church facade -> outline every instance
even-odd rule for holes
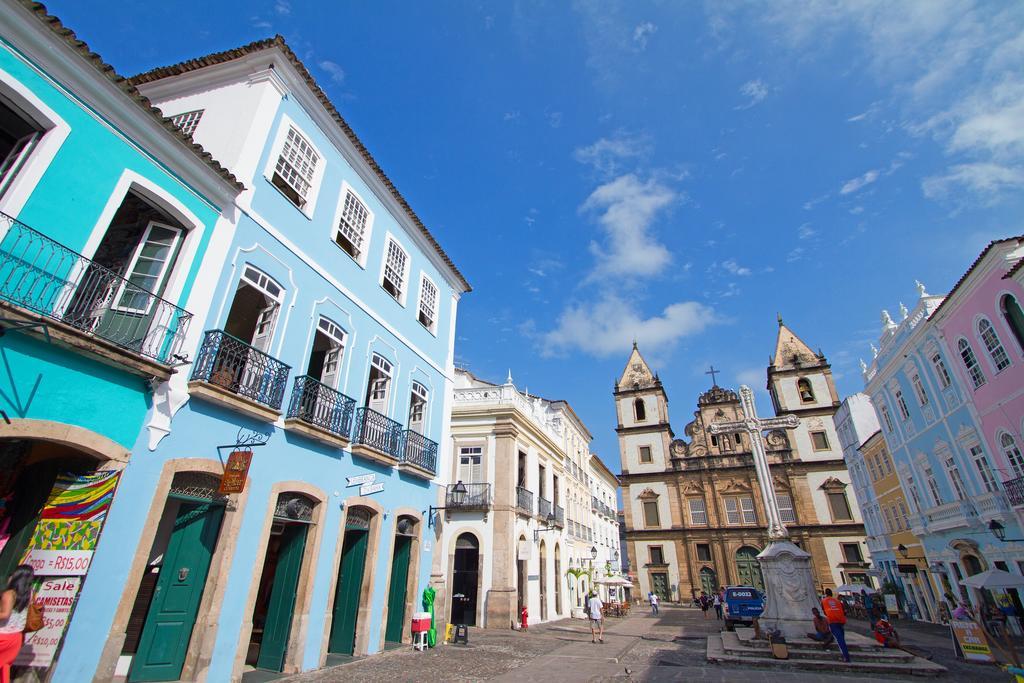
[[[751,585],[764,588],[757,556],[767,543],[766,518],[747,434],[710,434],[710,424],[744,419],[737,391],[713,385],[698,397],[696,409],[678,439],[670,423],[666,389],[635,346],[614,391],[617,415],[626,539],[640,595],[656,592],[664,600],[689,602],[693,596],[728,585]],[[827,359],[806,344],[780,321],[775,351],[767,373],[767,386],[776,416],[794,415],[801,421],[798,428],[766,432],[765,444],[781,515],[793,542],[810,553],[817,590],[852,582],[871,582],[862,521],[833,418],[840,404]]]

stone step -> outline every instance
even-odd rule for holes
[[[740,641],[735,633],[723,632],[722,637],[724,651],[728,654],[759,657],[771,657],[770,644],[765,641]],[[859,661],[874,662],[909,663],[914,659],[914,655],[902,650],[879,648],[875,649],[866,649],[852,652],[852,656]],[[840,658],[840,652],[838,647],[835,643],[831,644],[828,650],[823,650],[820,644],[811,645],[796,645],[791,642],[787,642],[790,659],[826,659],[830,657]]]
[[[833,654],[822,653],[824,657],[817,659],[794,659],[782,660],[776,659],[766,652],[762,654],[733,654],[725,651],[722,636],[708,636],[706,657],[709,662],[723,664],[783,670],[795,670],[841,672],[852,674],[875,675],[893,674],[921,676],[938,676],[946,672],[945,667],[915,656],[908,662],[889,662],[859,661],[854,654],[853,662],[845,663],[840,660],[837,653]]]
[[[845,637],[848,648],[851,652],[864,651],[872,652],[883,649],[874,638],[870,638],[855,632],[847,631]],[[768,648],[769,645],[766,640],[758,640],[754,638],[754,630],[750,628],[738,628],[734,632],[742,644],[754,647],[761,647]],[[820,648],[820,643],[807,638],[787,639],[790,647]]]

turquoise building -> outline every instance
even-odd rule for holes
[[[196,301],[209,298],[194,286],[212,244],[233,232],[231,208],[243,186],[232,175],[168,121],[39,4],[6,1],[0,7],[0,365],[0,576],[4,577],[26,556],[44,578],[64,577],[66,604],[48,613],[55,624],[25,645],[20,661],[49,673],[67,621],[73,633],[87,620],[73,598],[106,588],[109,581],[95,570],[105,554],[119,553],[118,539],[104,539],[101,522],[118,476],[133,470],[133,455],[140,433],[165,429],[171,384],[188,376],[188,356],[202,337],[193,312]],[[74,510],[46,502],[56,483],[67,481],[94,506]],[[64,652],[75,649],[71,639],[63,639]]]
[[[188,350],[188,364],[168,382],[131,444],[131,466],[124,473],[100,543],[93,567],[106,581],[85,585],[56,670],[55,681],[125,678],[130,681],[200,680],[225,681],[306,670],[410,641],[410,620],[430,579],[431,553],[438,537],[429,508],[444,497],[437,474],[446,470],[455,323],[458,301],[470,286],[288,46],[279,37],[135,76],[130,83],[245,185],[231,209],[230,227],[210,244],[193,288],[203,294],[190,326],[200,335]],[[225,466],[238,487],[226,488]]]

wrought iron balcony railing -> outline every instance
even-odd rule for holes
[[[205,335],[195,362],[191,379],[207,382],[276,410],[281,408],[290,366],[221,330],[208,330]]]
[[[546,519],[552,511],[552,506],[550,501],[539,496],[538,501],[538,507],[537,514],[542,518]]]
[[[487,510],[491,504],[491,494],[490,483],[462,483],[466,490],[464,494],[454,491],[456,485],[447,485],[446,490],[445,506],[449,509],[464,510]]]
[[[591,504],[592,510],[597,511],[599,508],[599,504],[600,504],[598,499],[596,496],[592,496],[592,499]]]
[[[403,462],[412,464],[431,473],[436,473],[436,468],[438,444],[413,430],[405,430],[404,435],[404,453]]]
[[[367,407],[361,407],[356,409],[354,443],[365,445],[397,459],[401,459],[402,453],[403,430],[401,424]]]
[[[192,315],[142,287],[5,214],[0,214],[0,232],[6,231],[0,244],[0,298],[20,307],[68,325],[87,335],[96,337],[160,363],[170,364],[180,352]]]
[[[350,438],[355,407],[355,400],[308,375],[296,377],[287,414],[287,418],[295,418],[345,439]]]
[[[1003,485],[1011,505],[1016,506],[1024,505],[1024,477],[1020,477],[1003,482]]]
[[[557,526],[564,527],[565,521],[565,517],[564,508],[558,505],[554,505],[553,508],[555,524]]]
[[[533,514],[534,504],[533,505],[534,497],[532,492],[522,487],[516,487],[517,503],[517,508],[529,514]]]

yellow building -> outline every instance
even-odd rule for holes
[[[914,618],[936,622],[940,621],[937,605],[938,593],[933,583],[922,543],[910,529],[910,506],[900,485],[899,475],[881,432],[877,431],[859,447],[878,505],[878,513],[886,534],[867,538],[875,566],[883,571],[883,578],[902,584],[906,602],[905,606]]]

